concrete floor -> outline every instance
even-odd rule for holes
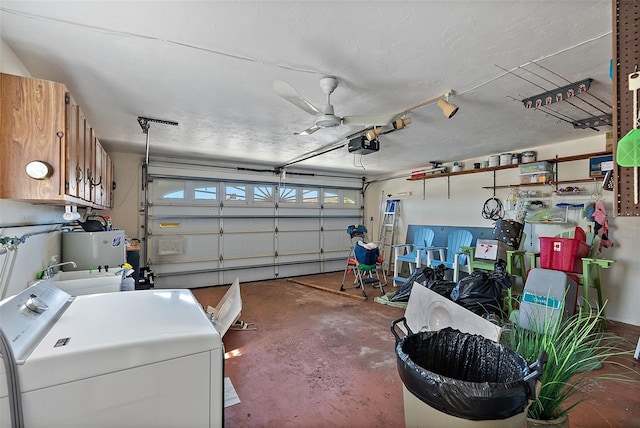
[[[224,339],[227,356],[225,369],[242,402],[224,409],[226,427],[404,427],[402,384],[397,372],[394,336],[390,333],[390,323],[403,315],[404,309],[378,304],[372,300],[379,293],[370,286],[367,290],[369,300],[364,301],[310,287],[285,279],[240,284],[243,306],[241,320],[254,323],[255,331],[229,331]],[[635,383],[623,384],[606,381],[595,381],[584,395],[585,401],[570,413],[570,427],[640,427],[640,376],[634,375]],[[342,280],[342,272],[297,278],[293,280],[338,291]],[[194,294],[203,305],[216,306],[228,286],[193,289]],[[640,334],[640,327],[610,322],[607,328],[630,339],[629,348],[634,348]],[[625,363],[639,371],[638,361],[631,358]],[[361,295],[358,290],[350,290],[354,298]],[[610,369],[600,369],[599,375]]]

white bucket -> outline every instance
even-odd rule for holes
[[[500,162],[500,156],[498,155],[492,155],[490,156],[489,157],[489,167],[499,166]]]
[[[499,161],[500,166],[509,165],[511,164],[512,156],[512,154],[510,153],[502,153],[504,154],[500,154]]]
[[[537,153],[534,151],[526,151],[521,153],[521,163],[529,163],[536,162],[537,157]]]

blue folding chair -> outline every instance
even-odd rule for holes
[[[394,283],[404,283],[408,278],[400,277],[398,273],[400,262],[408,263],[410,275],[413,271],[423,265],[428,266],[429,260],[426,248],[431,246],[434,238],[434,231],[428,228],[420,228],[413,234],[413,244],[395,244],[391,246],[394,248]]]
[[[462,248],[471,246],[473,239],[473,235],[467,230],[462,229],[449,233],[446,247],[431,247],[426,249],[428,254],[429,262],[428,266],[435,267],[443,265],[447,268],[453,270],[453,281],[458,283],[460,270],[469,273],[470,269],[467,263],[467,257]],[[439,259],[433,257],[433,251],[438,251]]]

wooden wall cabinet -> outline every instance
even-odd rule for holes
[[[112,205],[113,164],[95,136],[93,130],[78,105],[63,84],[54,82],[0,73],[0,198],[59,205],[73,205],[108,210]],[[28,163],[36,160],[50,164],[52,172],[46,179],[35,179],[26,174],[25,168]]]

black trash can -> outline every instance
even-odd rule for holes
[[[535,400],[535,384],[542,374],[542,368],[547,355],[542,353],[537,362],[529,366],[522,356],[498,343],[479,335],[475,335],[448,328],[433,332],[412,333],[404,318],[392,322],[391,329],[396,339],[397,368],[404,385],[405,426],[504,427],[521,427],[526,424],[526,411],[531,401]],[[396,331],[396,325],[403,322],[408,334],[401,339]]]

